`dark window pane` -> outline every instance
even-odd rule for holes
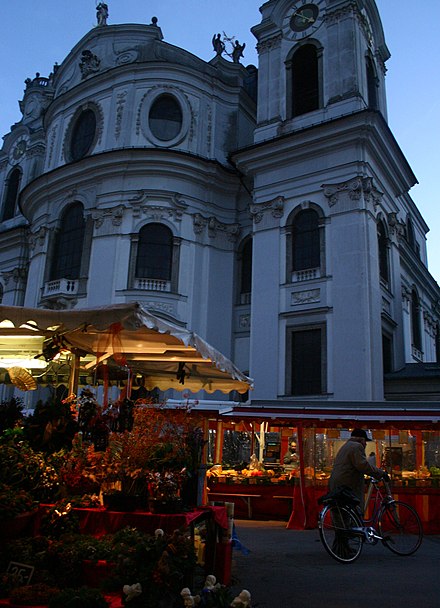
[[[377,80],[375,74],[373,65],[371,60],[368,56],[367,61],[367,76],[368,98],[368,102],[369,108],[374,109],[378,109],[377,84]]]
[[[75,279],[80,277],[81,264],[85,225],[83,214],[83,208],[81,204],[76,204],[69,207],[63,216],[60,228],[55,245],[51,276],[51,280],[63,278],[71,279]]]
[[[172,231],[165,226],[160,224],[148,224],[142,228],[139,234],[139,238],[136,265],[136,278],[160,279],[169,281],[171,278],[173,239]]]
[[[154,102],[151,107],[149,115],[149,124],[151,131],[156,138],[165,141],[173,140],[180,132],[182,124],[182,112],[179,104],[175,98],[170,95],[160,95]]]
[[[322,393],[322,357],[321,328],[292,332],[292,395],[310,395]]]
[[[8,179],[7,186],[6,195],[4,201],[4,205],[3,209],[2,220],[11,219],[15,214],[15,210],[19,187],[21,176],[21,172],[18,168],[14,168],[11,172]]]
[[[296,217],[293,224],[292,233],[292,243],[293,247],[292,256],[293,270],[296,271],[307,269],[316,268],[320,266],[320,238],[318,216],[316,212],[312,210],[306,210],[300,212]]]
[[[387,282],[389,281],[388,249],[386,233],[382,222],[379,222],[378,229],[378,237],[379,259],[379,264],[380,278]]]
[[[305,45],[294,54],[292,62],[292,81],[293,117],[298,116],[319,108],[319,85],[318,64],[317,49],[312,45]]]
[[[420,351],[422,351],[421,329],[420,318],[420,308],[419,299],[416,291],[414,290],[412,291],[411,306],[411,311],[412,333],[412,345]]]
[[[96,130],[96,116],[92,109],[87,109],[80,114],[73,128],[71,138],[71,160],[75,161],[80,159],[87,155],[94,141]]]
[[[392,342],[391,338],[385,335],[382,335],[382,340],[383,362],[383,373],[388,373],[393,371],[393,362],[392,364],[393,359],[392,354]]]
[[[252,283],[252,239],[249,239],[245,244],[242,250],[241,265],[241,284],[240,293],[251,293]]]

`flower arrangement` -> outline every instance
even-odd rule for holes
[[[15,489],[5,484],[0,483],[0,521],[6,521],[12,519],[21,514],[30,512],[34,510],[38,507],[38,502],[35,501],[30,493],[22,489]]]
[[[58,476],[53,466],[48,463],[41,452],[36,452],[24,438],[21,429],[14,429],[13,433],[5,433],[0,436],[0,482],[10,487],[27,491],[38,501],[48,500],[54,496],[58,489]]]

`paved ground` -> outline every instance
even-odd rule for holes
[[[317,530],[299,531],[286,530],[284,522],[264,522],[235,520],[237,538],[251,551],[247,557],[234,548],[232,565],[233,591],[239,591],[244,587],[252,593],[252,608],[369,608],[376,606],[383,608],[440,608],[440,536],[426,536],[418,552],[411,557],[398,557],[381,545],[365,546],[360,558],[352,564],[339,564],[328,555],[321,544]]]

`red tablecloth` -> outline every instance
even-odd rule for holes
[[[172,514],[154,514],[142,511],[124,512],[110,511],[104,507],[83,509],[75,508],[75,513],[79,516],[81,533],[99,536],[114,532],[128,526],[136,528],[147,533],[153,533],[158,528],[162,529],[167,533],[172,533],[175,529],[188,527],[192,524],[211,518],[219,526],[224,529],[228,528],[227,516],[225,507],[215,506],[198,507],[187,512]],[[51,505],[41,505],[39,515],[35,521],[35,533],[38,533],[41,518]]]

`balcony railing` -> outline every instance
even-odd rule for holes
[[[79,281],[74,279],[67,279],[63,278],[47,282],[44,287],[44,296],[63,295],[73,295],[77,294]]]
[[[292,272],[292,279],[291,277],[292,282],[297,282],[315,279],[320,278],[321,275],[319,266],[318,268],[314,268],[297,271]]]
[[[137,278],[135,280],[135,286],[134,284],[135,289],[153,291],[158,291],[171,292],[171,282],[169,281],[157,279]]]

